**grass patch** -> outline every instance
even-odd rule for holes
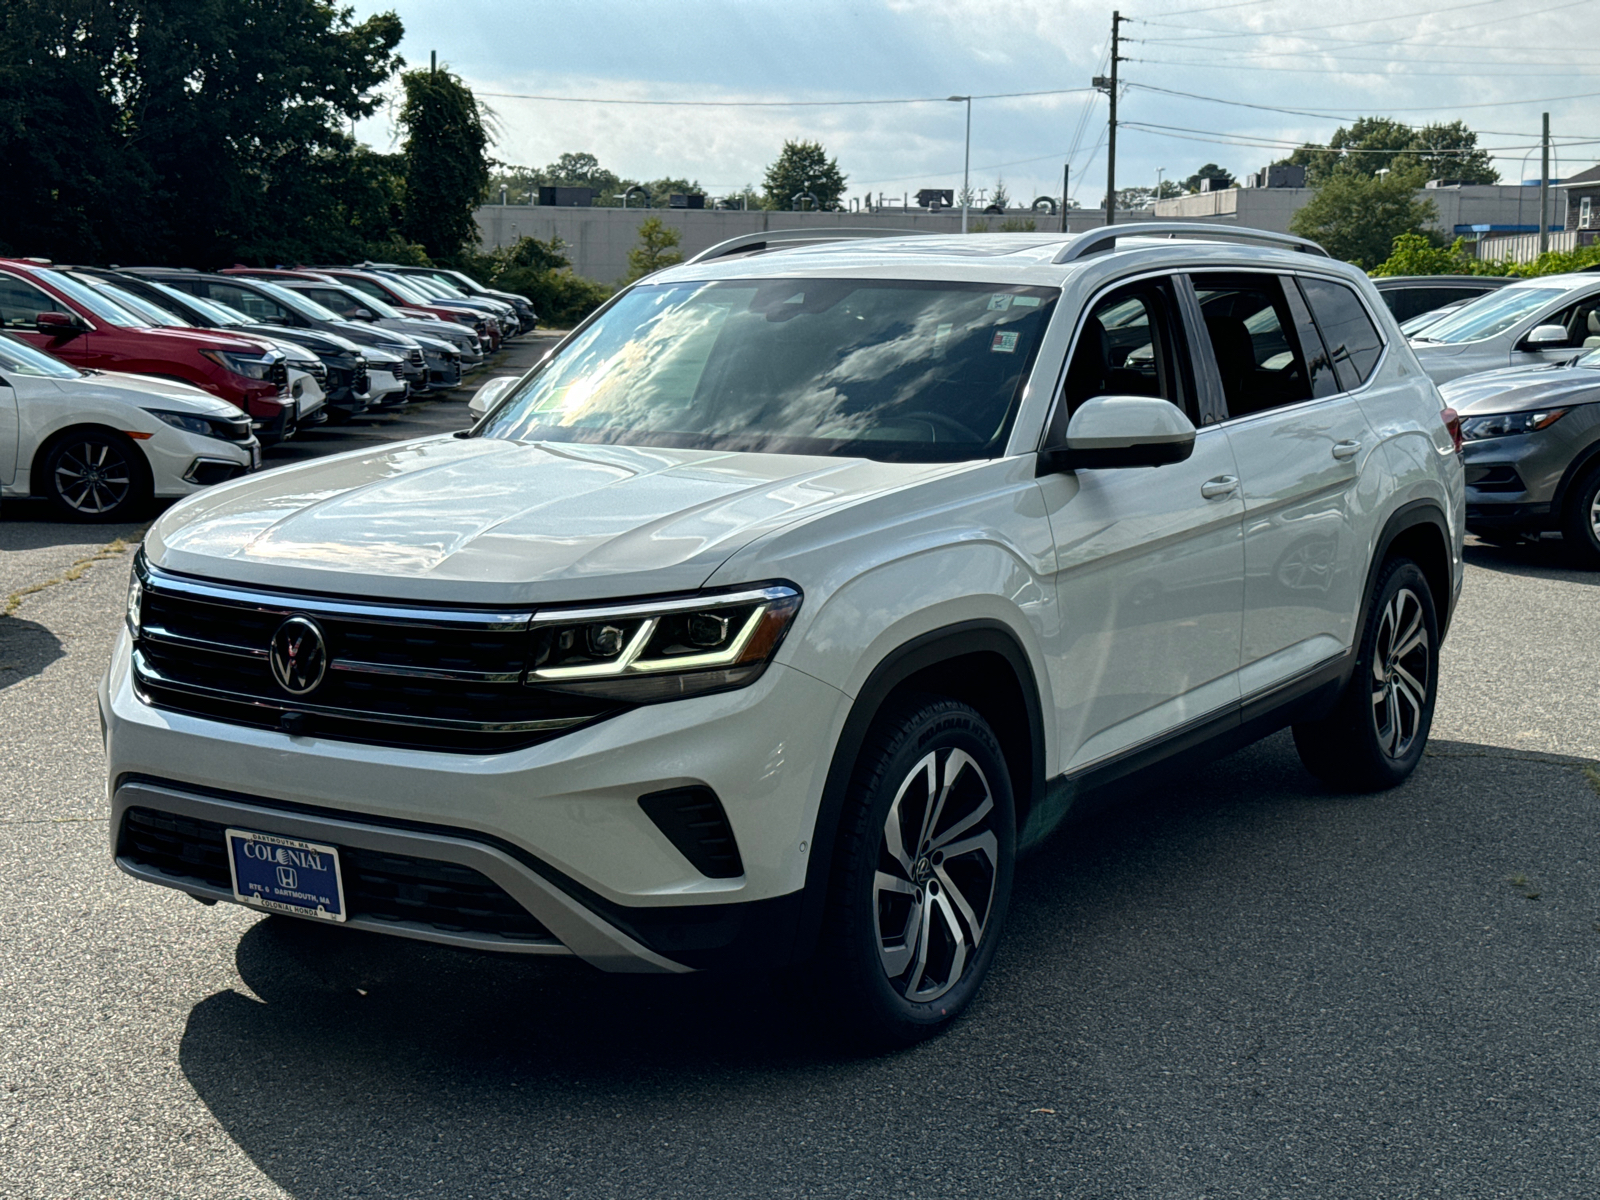
[[[6,597],[4,605],[0,610],[0,616],[11,616],[15,614],[26,597],[65,583],[76,581],[89,571],[95,563],[119,557],[127,552],[129,545],[125,539],[120,538],[100,548],[94,553],[75,562],[59,575],[14,591]]]

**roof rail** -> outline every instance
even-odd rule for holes
[[[753,253],[780,248],[772,243],[810,243],[872,238],[929,235],[930,231],[902,229],[885,229],[862,227],[838,227],[817,229],[798,228],[775,230],[738,236],[716,244],[686,260],[684,266],[742,253]]]
[[[1141,222],[1102,227],[1074,236],[1052,260],[1058,264],[1072,262],[1089,254],[1111,249],[1118,239],[1142,237],[1192,238],[1262,244],[1297,250],[1324,257],[1330,257],[1324,248],[1312,241],[1291,235],[1256,229],[1197,222]]]

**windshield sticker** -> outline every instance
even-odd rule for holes
[[[992,294],[987,307],[988,311],[1004,311],[1010,307],[1014,299],[1013,295],[1009,293]]]
[[[953,328],[953,323],[941,323],[936,328],[934,340],[934,346],[935,352],[941,352]]]
[[[1014,353],[1017,347],[1020,334],[1016,331],[998,331],[994,334],[991,344],[991,352],[1000,353]]]
[[[1035,307],[1039,306],[1041,302],[1039,297],[1026,295],[1017,295],[1012,298],[1012,304],[1017,307]]]

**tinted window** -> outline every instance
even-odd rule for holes
[[[1592,349],[1600,345],[1600,294],[1586,298],[1558,313],[1544,319],[1541,324],[1561,325],[1567,330],[1567,340],[1563,343],[1541,343],[1538,350],[1552,350],[1586,348]]]
[[[1317,324],[1344,389],[1350,390],[1359,386],[1369,378],[1382,352],[1383,343],[1364,306],[1352,289],[1342,283],[1303,276],[1301,283]]]
[[[39,376],[66,379],[78,378],[80,373],[74,368],[31,346],[8,336],[0,335],[0,370],[20,375]],[[0,277],[0,287],[3,287],[4,277]]]
[[[58,301],[41,290],[13,276],[0,274],[0,323],[9,328],[33,330],[39,313],[61,311],[64,306]]]
[[[1269,275],[1199,274],[1193,280],[1231,418],[1244,416],[1313,398],[1310,377],[1294,326],[1293,317],[1278,277]]]
[[[1058,292],[1052,288],[849,279],[766,279],[640,286],[629,292],[525,381],[488,423],[483,435],[513,439],[837,455],[906,461],[963,461],[1001,454],[1020,392]]]
[[[1100,395],[1135,395],[1165,398],[1196,419],[1184,379],[1176,331],[1180,324],[1171,284],[1164,280],[1147,280],[1119,288],[1098,300],[1091,308],[1076,341],[1064,383],[1065,404],[1058,411],[1051,441],[1064,437],[1066,419],[1087,400]]]
[[[1558,286],[1510,286],[1475,299],[1450,316],[1424,331],[1420,340],[1453,344],[1483,339],[1502,333],[1534,314],[1546,305],[1559,300],[1567,289]]]
[[[278,323],[292,319],[292,315],[287,308],[253,290],[220,281],[205,281],[206,294],[212,299],[243,313],[253,321],[269,323]]]

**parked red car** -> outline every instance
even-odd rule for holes
[[[435,304],[425,297],[420,297],[403,286],[374,273],[348,268],[312,268],[315,272],[338,280],[370,295],[374,295],[396,307],[422,311],[446,320],[456,321],[473,327],[483,341],[487,352],[492,353],[498,350],[502,339],[502,332],[496,318],[458,307]]]
[[[279,441],[292,433],[296,403],[289,393],[287,366],[282,352],[261,339],[209,330],[152,327],[108,297],[38,260],[0,258],[0,327],[73,366],[170,378],[195,385],[237,406],[250,416],[253,430],[263,444]]]

